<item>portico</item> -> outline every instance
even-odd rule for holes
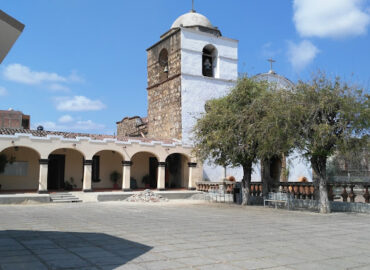
[[[168,140],[164,141],[141,138],[117,138],[113,136],[70,133],[6,129],[0,129],[0,153],[5,155],[9,161],[4,172],[0,177],[1,192],[14,191],[18,190],[43,193],[53,191],[64,190],[68,187],[74,190],[81,190],[88,192],[117,189],[125,191],[148,188],[163,190],[174,188],[195,189],[195,182],[202,180],[202,167],[192,155],[192,148],[176,141]],[[175,155],[179,161],[175,162],[169,162]]]

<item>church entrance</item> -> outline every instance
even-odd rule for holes
[[[47,181],[48,183],[48,190],[59,190],[64,189],[65,185],[64,181],[65,165],[65,155],[57,154],[53,154],[49,156],[48,175]]]

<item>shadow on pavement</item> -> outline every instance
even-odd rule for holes
[[[102,233],[68,232],[8,230],[0,232],[0,269],[4,270],[13,269],[28,269],[26,270],[38,269],[114,269],[127,263],[142,255],[152,249],[152,247],[106,234]]]

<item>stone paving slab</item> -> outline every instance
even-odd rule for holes
[[[244,207],[232,205],[180,201],[163,204],[148,204],[116,202],[98,203],[34,205],[0,205],[0,270],[63,269],[76,270],[129,269],[133,270],[154,269],[262,269],[289,270],[312,269],[370,269],[370,215],[360,214],[337,213],[328,215],[294,211],[278,210],[260,207]]]

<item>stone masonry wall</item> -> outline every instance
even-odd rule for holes
[[[173,33],[168,35],[155,45],[148,49],[148,89],[148,137],[164,139],[167,138],[171,138],[181,139],[181,133],[182,129],[181,122],[181,55],[180,44],[181,40],[180,31],[173,31]],[[168,74],[163,74],[163,67],[159,63],[159,55],[162,49],[166,49],[168,52]]]
[[[133,116],[135,117],[126,117],[122,120],[121,121],[116,123],[117,125],[117,137],[140,137],[147,134],[147,120],[146,118],[142,118],[138,116]]]

